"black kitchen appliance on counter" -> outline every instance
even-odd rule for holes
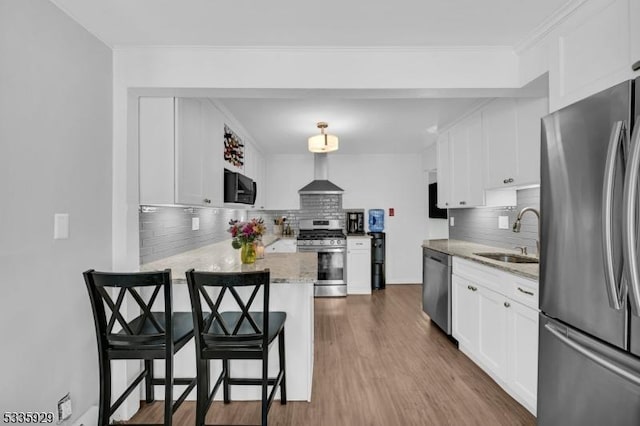
[[[347,235],[365,235],[365,225],[364,218],[365,216],[364,209],[360,209],[358,210],[348,210],[345,212],[346,218],[346,229]]]
[[[385,232],[369,232],[368,235],[372,236],[371,241],[371,280],[372,290],[380,290],[385,289],[386,284],[385,271]]]

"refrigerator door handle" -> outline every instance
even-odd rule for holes
[[[637,215],[638,180],[640,169],[640,124],[640,115],[636,121],[631,139],[630,148],[631,153],[627,165],[625,176],[623,203],[623,215],[622,219],[623,233],[623,246],[625,258],[625,273],[629,289],[629,297],[631,309],[631,313],[636,316],[640,316],[640,273],[637,256],[637,224],[636,213]]]
[[[617,121],[613,126],[609,142],[605,166],[605,171],[603,189],[602,216],[603,248],[605,281],[609,304],[612,309],[619,310],[623,307],[624,294],[621,290],[622,284],[622,276],[621,271],[614,270],[613,237],[613,218],[614,184],[617,158],[626,135],[624,121]]]
[[[604,368],[630,382],[637,386],[640,386],[640,376],[634,374],[626,369],[621,367],[575,341],[570,338],[565,331],[559,329],[550,323],[546,323],[544,327],[548,331],[555,337],[572,349]]]

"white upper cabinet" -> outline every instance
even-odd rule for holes
[[[247,176],[256,182],[257,188],[256,200],[254,206],[257,208],[264,208],[264,198],[265,188],[264,184],[265,180],[264,173],[265,175],[264,158],[252,142],[244,142],[244,169],[241,173]]]
[[[139,142],[140,204],[179,204],[212,207],[221,207],[225,205],[223,196],[224,186],[224,168],[246,174],[258,183],[258,193],[260,197],[260,183],[264,181],[264,158],[251,142],[245,141],[244,166],[236,167],[224,160],[224,128],[228,118],[207,98],[160,98],[142,97],[139,101]],[[246,205],[232,204],[236,208],[246,208]],[[264,204],[263,196],[260,204]]]
[[[480,114],[476,113],[451,129],[449,133],[450,181],[450,208],[459,207],[471,207],[484,205],[483,169],[482,154],[482,124]]]
[[[486,177],[485,185],[487,189],[496,189],[540,183],[540,141],[541,119],[548,111],[546,98],[526,98],[522,99],[495,99],[482,110],[484,153]]]
[[[630,0],[631,34],[631,60],[632,64],[640,63],[640,0]],[[634,72],[634,77],[640,76],[640,68]]]
[[[139,99],[139,194],[140,204],[174,204],[174,98],[143,97]]]
[[[638,59],[638,45],[640,37],[637,31],[639,11],[638,0],[594,0],[586,3],[563,24],[556,41],[557,45],[551,61],[550,78],[551,110],[557,110],[632,77],[631,64]]]
[[[449,208],[450,200],[450,173],[451,175],[449,159],[450,152],[449,143],[449,132],[446,132],[439,135],[437,141],[437,179],[438,183],[437,200],[438,208],[445,209]]]
[[[176,98],[176,105],[175,160],[176,188],[175,199],[177,204],[209,206],[221,206],[223,202],[223,175],[220,152],[216,147],[220,145],[222,140],[221,121],[210,101],[206,99],[190,98]]]
[[[510,184],[509,179],[515,180],[517,172],[517,166],[515,162],[517,155],[517,146],[516,111],[514,99],[496,99],[484,108],[482,112],[483,124],[483,136],[485,147],[486,188],[498,188]]]

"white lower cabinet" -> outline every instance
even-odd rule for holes
[[[347,294],[371,294],[371,237],[355,237],[349,236],[347,239]]]
[[[535,413],[537,397],[538,331],[538,312],[513,301],[511,304],[508,337],[510,343],[508,347],[511,352],[509,356],[509,368],[510,386],[513,392],[517,395],[516,399],[523,402],[527,407]]]
[[[507,379],[507,355],[508,335],[507,331],[509,319],[508,302],[504,296],[478,285],[479,322],[478,355],[482,363],[488,367],[495,376],[502,380]]]
[[[460,348],[477,348],[480,332],[479,331],[479,323],[477,319],[479,315],[479,299],[477,294],[478,286],[460,276],[452,275],[452,311],[453,315],[452,322],[452,334],[458,340]]]
[[[537,396],[538,322],[538,311],[531,306],[537,306],[537,295],[535,282],[471,262],[454,257],[452,283],[452,316],[453,336],[458,340],[460,350],[468,356],[486,372],[513,397],[535,415]],[[529,293],[523,293],[532,300],[525,300],[523,305],[511,296],[520,294],[524,289]]]

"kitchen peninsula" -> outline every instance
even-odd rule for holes
[[[265,253],[265,257],[250,265],[241,265],[239,251],[232,248],[230,240],[213,244],[141,265],[140,271],[162,270],[169,267],[172,271],[174,311],[190,311],[191,307],[186,281],[185,271],[193,268],[199,271],[226,272],[251,271],[269,269],[271,276],[270,299],[270,310],[287,312],[286,329],[287,399],[295,401],[311,401],[313,366],[314,319],[313,288],[317,275],[317,262],[315,253]],[[185,377],[195,376],[195,350],[193,340],[175,358],[175,375]],[[239,360],[231,362],[232,377],[260,377],[260,362]],[[260,386],[232,386],[232,400],[260,400]],[[211,376],[214,381],[220,372],[220,366],[212,362]],[[277,237],[267,235],[262,238],[266,246],[277,241]],[[277,345],[273,345],[270,351],[270,359],[277,361]],[[277,374],[277,362],[270,362],[270,377]],[[227,309],[238,310],[225,296],[222,307],[229,301]],[[191,391],[188,400],[195,400],[195,391]],[[159,396],[163,394],[158,387],[155,395]],[[261,304],[253,304],[256,309]],[[262,290],[257,296],[261,299]]]

